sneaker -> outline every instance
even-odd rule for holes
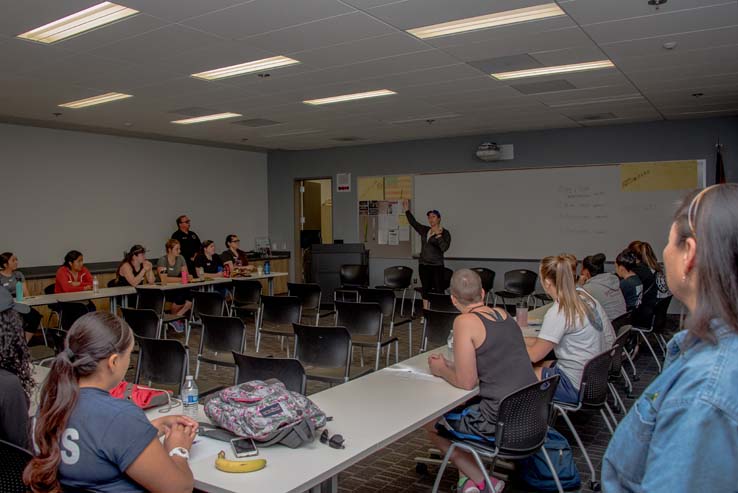
[[[170,323],[170,324],[174,329],[176,333],[183,333],[185,329],[185,327],[184,322],[180,320],[177,320]]]
[[[506,484],[504,481],[494,478],[490,478],[494,485],[489,489],[486,484],[481,490],[471,479],[464,476],[460,476],[457,488],[457,492],[462,493],[502,493]]]

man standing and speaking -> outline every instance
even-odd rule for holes
[[[194,232],[190,230],[191,219],[186,215],[182,215],[177,218],[178,229],[170,237],[179,241],[181,248],[181,254],[185,259],[190,275],[194,277],[196,276],[194,261],[201,248],[201,242],[199,236]]]

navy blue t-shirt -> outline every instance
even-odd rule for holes
[[[59,480],[64,487],[78,489],[89,489],[100,492],[141,492],[146,491],[126,475],[125,471],[136,459],[158,434],[157,430],[149,421],[143,411],[130,401],[114,398],[102,389],[85,387],[80,389],[79,399],[61,439],[61,462],[59,468]]]

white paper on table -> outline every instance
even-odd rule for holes
[[[398,235],[399,241],[404,242],[409,241],[410,239],[410,235],[409,226],[400,226],[398,230]]]
[[[377,243],[380,245],[384,245],[388,244],[388,235],[389,231],[385,229],[381,229],[378,231],[377,238]]]
[[[391,245],[399,245],[399,234],[398,229],[390,229],[388,233],[388,244]]]
[[[439,378],[416,368],[411,368],[400,363],[384,369],[383,371],[390,371],[398,378],[411,380],[443,381]]]

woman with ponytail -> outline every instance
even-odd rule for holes
[[[42,390],[34,436],[38,453],[25,469],[24,480],[33,493],[90,490],[101,492],[125,491],[178,492],[192,491],[193,477],[188,465],[189,451],[198,423],[182,416],[167,416],[149,422],[142,410],[129,401],[111,397],[109,391],[121,381],[127,372],[134,343],[132,331],[124,321],[110,313],[96,312],[87,314],[76,321],[68,333],[64,350],[54,360]],[[164,434],[163,444],[158,438]]]
[[[563,254],[542,259],[540,266],[540,279],[545,292],[555,301],[544,317],[542,328],[537,338],[528,338],[526,342],[529,356],[534,365],[534,369],[539,380],[557,374],[561,377],[554,397],[556,401],[572,403],[578,402],[579,389],[584,365],[594,356],[610,348],[615,340],[614,330],[604,310],[598,301],[581,288],[577,288],[574,275],[577,262],[573,255]],[[543,360],[553,350],[557,358],[556,362]]]
[[[155,277],[152,263],[146,259],[145,255],[146,249],[141,245],[134,245],[128,252],[117,268],[116,275],[116,286],[137,286],[144,283],[155,284]]]

